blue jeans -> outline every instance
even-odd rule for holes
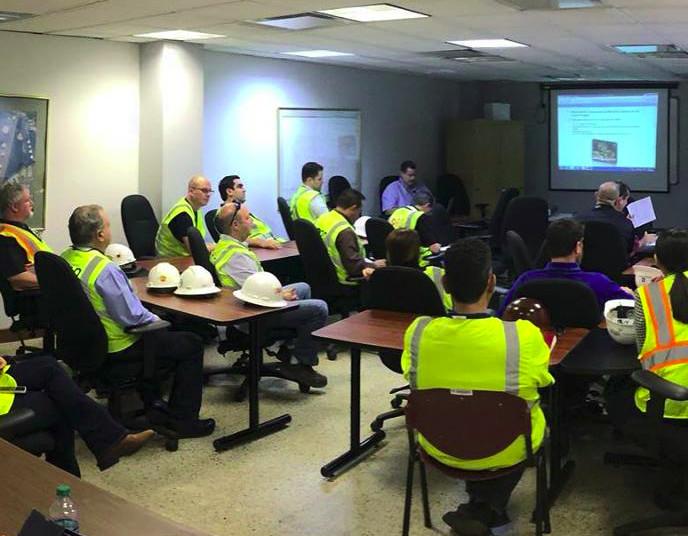
[[[313,366],[318,364],[318,345],[311,335],[312,332],[324,326],[329,313],[327,304],[322,300],[310,298],[311,292],[309,285],[301,282],[285,286],[283,290],[293,289],[298,297],[297,302],[299,306],[297,309],[267,318],[260,324],[264,334],[269,336],[271,329],[292,329],[296,331],[295,345],[293,350],[293,354],[300,364]]]

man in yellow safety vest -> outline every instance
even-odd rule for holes
[[[323,214],[328,211],[326,201],[321,192],[323,181],[323,166],[314,162],[308,162],[302,166],[302,183],[290,199],[290,210],[293,219],[305,219],[313,223]]]

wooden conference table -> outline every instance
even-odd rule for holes
[[[249,350],[249,380],[248,384],[249,410],[249,427],[243,430],[217,439],[212,443],[217,451],[223,451],[245,442],[257,439],[283,429],[291,420],[291,415],[285,414],[261,423],[259,417],[258,386],[262,353],[260,343],[259,320],[297,308],[297,304],[291,304],[281,308],[260,307],[245,303],[234,297],[230,289],[223,288],[220,293],[208,298],[194,298],[180,297],[173,294],[161,294],[148,292],[146,287],[147,277],[136,277],[130,280],[136,294],[145,305],[168,313],[179,314],[224,326],[242,322],[248,322],[250,343]]]
[[[164,518],[144,508],[77,478],[18,448],[0,438],[0,464],[12,471],[5,471],[7,479],[3,481],[3,491],[0,503],[0,534],[16,535],[33,508],[45,515],[55,498],[55,490],[58,484],[68,484],[72,490],[72,495],[78,506],[82,533],[89,536],[115,536],[141,534],[148,536],[205,536],[206,533],[188,528]]]
[[[383,430],[376,431],[361,442],[360,435],[360,361],[362,348],[374,351],[385,350],[403,350],[403,339],[406,329],[418,315],[380,310],[366,310],[313,332],[315,337],[329,341],[349,345],[351,349],[350,439],[349,450],[321,467],[321,474],[328,479],[340,474],[367,455],[386,436]],[[603,329],[570,328],[557,335],[557,342],[550,356],[550,367],[569,365],[564,371],[573,374],[605,374],[611,371],[615,374],[629,373],[639,367],[634,346],[622,346],[614,342]],[[552,438],[552,454],[550,458],[552,499],[555,498],[573,467],[572,462],[562,467],[561,438],[561,389],[551,389],[552,416],[550,426]],[[576,369],[576,364],[581,362],[582,366]],[[593,344],[586,344],[589,339]]]

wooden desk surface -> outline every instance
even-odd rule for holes
[[[380,310],[367,310],[334,323],[313,332],[314,337],[375,349],[403,350],[403,339],[405,331],[418,315]],[[550,365],[558,365],[584,338],[590,330],[580,328],[570,328],[557,337],[557,341],[550,358]]]
[[[27,453],[0,438],[0,463],[4,468],[4,474],[9,479],[3,482],[4,491],[0,503],[0,534],[14,535],[18,533],[24,521],[33,508],[46,515],[54,499],[56,486],[63,483],[71,486],[73,497],[79,510],[81,532],[88,536],[116,536],[140,534],[147,536],[203,536],[207,534],[175,523],[137,505],[81,480]]]
[[[645,257],[633,265],[629,267],[622,272],[623,275],[635,275],[635,267],[657,267],[654,263],[654,257]]]
[[[298,301],[281,308],[271,308],[257,306],[245,303],[233,296],[232,290],[223,288],[220,293],[208,298],[179,297],[174,294],[157,294],[148,292],[146,288],[147,278],[138,277],[130,280],[134,290],[137,295],[145,305],[152,306],[174,313],[181,313],[185,315],[194,317],[220,325],[227,325],[251,319],[280,313],[297,307]]]

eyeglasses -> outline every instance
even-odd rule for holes
[[[228,221],[226,231],[228,235],[230,230],[232,225],[235,220],[237,215],[241,208],[241,202],[234,200],[230,202],[235,206],[235,210],[231,217],[229,223]],[[215,227],[219,230],[217,223],[219,212],[218,210],[215,215],[214,221]]]
[[[203,188],[193,187],[194,190],[198,190],[202,192],[207,195],[211,194],[215,192],[213,189],[207,188]]]

